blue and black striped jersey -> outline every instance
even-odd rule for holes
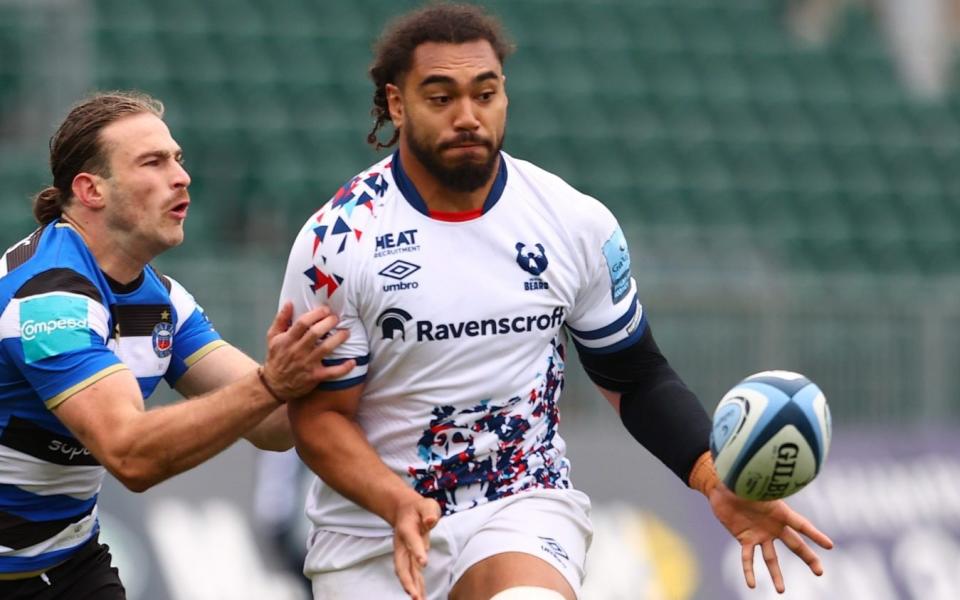
[[[8,250],[0,260],[0,574],[39,571],[65,560],[98,531],[96,504],[105,470],[51,411],[75,393],[116,371],[129,368],[136,378],[145,399],[164,378],[171,386],[193,363],[224,343],[191,295],[181,285],[148,266],[134,282],[121,285],[102,272],[80,235],[68,224],[55,220]]]

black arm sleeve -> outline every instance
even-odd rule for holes
[[[647,323],[647,328],[640,340],[630,347],[610,354],[591,354],[582,347],[578,348],[580,359],[588,375],[595,384],[605,389],[622,393],[619,416],[630,434],[687,484],[690,472],[699,456],[708,449],[712,421],[695,395],[683,382],[661,353]]]

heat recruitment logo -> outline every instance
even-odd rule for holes
[[[565,307],[557,307],[550,313],[454,322],[437,322],[429,320],[414,320],[414,327],[417,342],[438,341],[468,337],[477,337],[518,333],[527,333],[557,329],[563,324],[565,316]],[[388,309],[379,315],[376,322],[380,326],[383,339],[397,339],[406,340],[406,324],[414,318],[408,313],[400,309]]]

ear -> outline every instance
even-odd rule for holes
[[[399,129],[403,121],[403,102],[400,89],[396,84],[385,84],[385,89],[389,113],[394,127]]]
[[[72,183],[71,189],[74,197],[79,204],[91,209],[99,209],[103,207],[105,203],[104,193],[103,192],[106,184],[103,178],[97,175],[85,172],[81,172],[76,175]]]

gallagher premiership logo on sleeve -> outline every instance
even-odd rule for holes
[[[23,301],[20,306],[20,337],[26,363],[30,363],[70,351],[92,346],[91,335],[88,320],[88,299],[69,296],[47,296]]]
[[[615,305],[626,296],[630,289],[630,258],[627,243],[621,229],[618,226],[611,236],[603,245],[602,249],[610,275],[612,300]]]

